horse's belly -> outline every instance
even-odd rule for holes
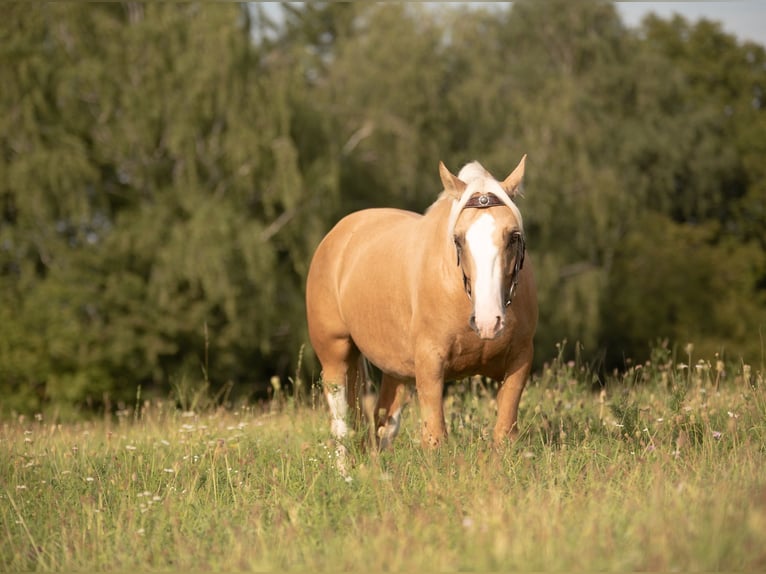
[[[375,366],[385,373],[399,379],[415,379],[415,367],[413,357],[401,355],[393,356],[378,347],[365,349],[360,348],[363,355]]]
[[[392,289],[396,286],[387,285],[382,278],[369,277],[365,280],[349,286],[342,303],[342,312],[351,337],[357,347],[375,366],[392,375],[402,378],[414,377],[414,347],[411,334],[411,310],[408,304],[400,298],[393,297]]]

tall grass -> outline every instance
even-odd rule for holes
[[[495,409],[492,387],[477,379],[454,386],[445,400],[451,439],[436,452],[425,451],[419,447],[417,406],[413,401],[393,450],[374,456],[360,447],[359,435],[348,441],[354,463],[349,483],[336,472],[325,407],[283,400],[266,410],[247,407],[182,411],[169,401],[142,401],[141,408],[104,421],[61,424],[41,416],[4,421],[0,434],[0,566],[4,570],[49,570],[431,569],[604,569],[763,570],[766,566],[766,398],[763,375],[741,364],[727,367],[717,361],[677,360],[661,347],[648,363],[631,367],[594,392],[594,376],[585,365],[557,358],[532,380],[521,403],[521,439],[504,449],[492,449],[487,440]]]

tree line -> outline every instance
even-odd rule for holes
[[[476,158],[500,178],[527,153],[526,196],[519,201],[538,278],[541,323],[536,340],[538,365],[555,354],[556,342],[579,343],[581,352],[607,369],[647,357],[656,340],[695,344],[698,353],[762,364],[766,313],[766,59],[763,46],[735,39],[714,22],[647,17],[637,30],[627,28],[610,2],[518,1],[508,11],[397,3],[285,3],[278,17],[258,4],[156,3],[9,3],[0,22],[0,383],[6,408],[31,410],[47,403],[92,404],[131,399],[139,386],[161,392],[190,380],[209,382],[215,389],[232,383],[245,394],[263,392],[272,376],[318,378],[318,368],[306,343],[303,287],[311,254],[325,232],[344,214],[364,207],[393,206],[423,211],[439,194],[438,161],[454,170]]]

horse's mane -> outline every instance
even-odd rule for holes
[[[448,227],[448,237],[451,242],[458,218],[471,196],[477,193],[490,193],[494,195],[511,209],[523,232],[523,222],[521,214],[518,208],[498,181],[477,161],[473,161],[462,167],[457,176],[462,181],[466,184],[466,189],[457,201],[452,198],[446,191],[441,193],[436,202],[429,207],[429,211],[438,203],[446,199],[453,199],[452,207],[451,205]]]

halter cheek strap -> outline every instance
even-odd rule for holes
[[[511,285],[509,289],[508,296],[505,302],[505,306],[507,307],[511,305],[513,296],[517,287],[520,271],[523,267],[526,249],[525,246],[525,239],[523,234],[519,234],[517,242],[517,250],[514,263],[514,268],[512,276]]]

